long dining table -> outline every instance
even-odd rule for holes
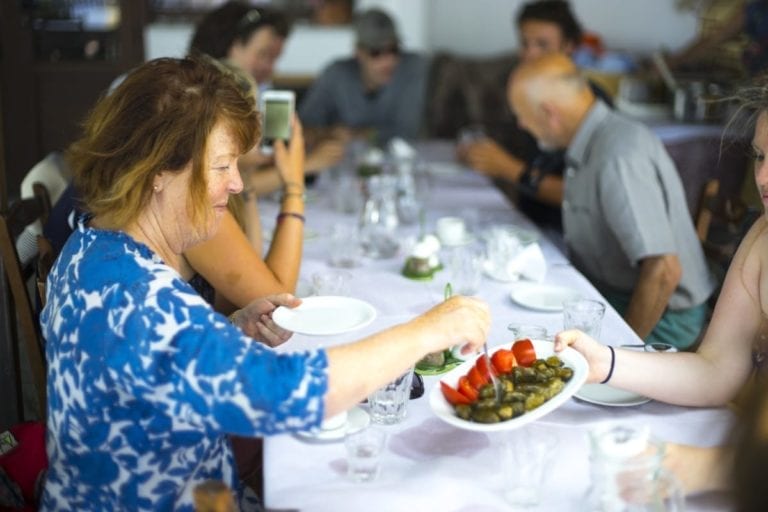
[[[518,431],[484,433],[460,429],[443,422],[431,410],[428,397],[440,376],[425,376],[425,396],[409,401],[406,419],[397,425],[379,427],[389,434],[379,477],[371,483],[356,483],[347,478],[343,439],[325,442],[292,433],[265,438],[264,445],[264,496],[267,508],[315,511],[500,511],[513,509],[505,498],[504,443]],[[606,421],[647,426],[655,440],[713,447],[726,441],[734,416],[728,408],[685,408],[652,401],[629,407],[595,405],[573,398],[535,423],[555,433],[558,439],[557,454],[548,469],[539,510],[558,511],[583,510],[584,498],[590,485],[588,430]],[[496,224],[510,224],[538,233],[537,227],[507,200],[487,179],[454,163],[451,142],[434,141],[418,145],[418,153],[428,170],[427,193],[422,194],[427,232],[433,230],[437,218],[449,215],[464,217],[472,233]],[[349,295],[369,302],[378,312],[376,319],[365,328],[335,336],[314,337],[296,334],[278,350],[288,351],[346,343],[411,318],[441,301],[448,271],[438,272],[431,282],[414,281],[401,276],[405,254],[389,259],[363,259],[361,265],[350,269]],[[305,238],[299,293],[310,293],[313,274],[329,272],[330,232],[336,224],[355,224],[359,216],[334,209],[332,197],[338,178],[326,172],[311,191],[307,205]],[[545,326],[552,334],[562,329],[562,313],[532,310],[516,304],[509,296],[518,282],[501,282],[484,276],[476,295],[491,305],[492,323],[488,340],[489,348],[512,341],[507,325],[514,322]],[[543,235],[538,240],[547,263],[545,282],[576,289],[584,298],[605,299],[572,264],[557,245]],[[613,345],[636,345],[642,342],[609,304],[602,324],[601,341]],[[726,495],[710,494],[686,498],[687,511],[730,510]],[[278,203],[265,200],[261,205],[264,220],[274,218]],[[403,241],[418,232],[418,226],[403,226]]]

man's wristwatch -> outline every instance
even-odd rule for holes
[[[518,183],[519,188],[524,192],[532,196],[536,196],[542,179],[543,179],[546,174],[539,169],[528,165],[523,172]]]

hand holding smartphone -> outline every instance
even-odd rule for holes
[[[262,115],[263,126],[262,127],[262,140],[260,148],[262,153],[267,154],[273,154],[273,145],[275,140],[283,140],[287,145],[291,135],[291,127],[295,106],[295,92],[287,90],[268,90],[260,95],[260,111]]]

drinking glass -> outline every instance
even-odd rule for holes
[[[599,339],[602,320],[605,312],[605,304],[597,300],[583,299],[577,299],[564,302],[563,306],[563,321],[564,329],[577,329],[582,331],[595,339]]]
[[[312,275],[312,282],[315,295],[320,296],[348,296],[350,293],[350,283],[353,275],[348,272],[341,270],[329,270],[327,271],[317,272]]]
[[[482,267],[483,259],[480,251],[470,246],[456,248],[451,252],[448,258],[448,264],[450,276],[450,280],[456,292],[461,295],[474,295],[479,289],[482,276]]]
[[[395,165],[397,172],[397,210],[400,222],[406,225],[416,224],[419,219],[420,213],[423,207],[417,193],[416,181],[413,173],[414,163],[412,158],[406,159],[399,159],[395,161]]]
[[[361,210],[363,202],[363,193],[358,176],[354,176],[350,173],[341,173],[335,178],[332,193],[332,200],[335,210],[341,213],[353,214],[357,213]]]
[[[518,276],[510,274],[509,269],[509,264],[523,249],[522,245],[518,239],[512,234],[506,230],[499,228],[492,228],[485,234],[486,242],[487,259],[490,271],[494,278],[503,281],[510,281],[516,279]]]
[[[364,253],[370,258],[390,258],[395,256],[399,249],[399,238],[396,230],[399,224],[396,197],[396,184],[395,177],[380,175],[367,178],[365,187],[367,195],[360,224],[360,239]]]
[[[504,495],[506,499],[515,509],[537,507],[540,503],[545,482],[557,450],[558,440],[554,433],[543,427],[534,425],[530,425],[511,432],[507,440],[505,458],[505,475]]]
[[[373,427],[368,427],[353,433],[347,434],[345,441],[345,446],[347,453],[347,473],[350,478],[357,482],[367,482],[375,480],[379,474],[381,457],[385,446],[386,434],[382,431]]]
[[[411,386],[413,375],[413,368],[409,368],[406,372],[373,393],[368,398],[369,410],[371,419],[374,423],[387,425],[399,423],[405,418],[409,399]]]
[[[507,328],[513,335],[515,341],[522,339],[541,340],[545,340],[549,339],[547,329],[543,326],[531,324],[515,323],[510,323]]]
[[[627,423],[609,424],[598,424],[589,430],[590,455],[590,476],[591,484],[585,499],[589,510],[601,512],[652,512],[682,512],[684,508],[684,497],[682,489],[676,479],[661,466],[664,455],[664,444],[654,439],[647,426]]]
[[[329,256],[329,264],[334,267],[343,268],[352,268],[360,265],[363,253],[360,241],[359,230],[358,225],[347,223],[336,223],[331,230]]]

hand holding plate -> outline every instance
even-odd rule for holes
[[[301,300],[290,294],[285,293],[269,296],[253,301],[244,308],[234,313],[230,318],[233,324],[237,325],[248,335],[273,347],[282,344],[291,337],[292,332],[278,326],[271,318],[272,313],[277,307],[282,306],[293,308],[301,305]]]
[[[601,344],[586,334],[578,330],[572,329],[558,333],[555,337],[554,349],[556,353],[563,351],[565,348],[570,347],[581,353],[588,362],[589,366],[588,383],[599,383],[603,381],[608,373],[611,365],[611,352],[606,345]]]

